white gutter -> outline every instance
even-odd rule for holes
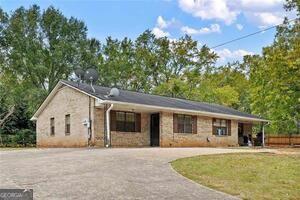
[[[106,112],[106,124],[107,136],[107,140],[108,144],[107,142],[106,147],[109,147],[111,145],[110,142],[110,111],[113,107],[113,105],[112,103]]]
[[[217,117],[224,118],[240,120],[246,120],[258,122],[269,122],[268,120],[255,118],[245,117],[227,114],[216,113],[203,111],[193,110],[184,109],[168,107],[155,106],[142,104],[133,103],[117,101],[109,100],[105,100],[101,103],[113,104],[128,105],[135,106],[139,106],[145,108],[153,109],[157,109],[165,111],[184,112],[189,113],[193,113],[201,115]]]

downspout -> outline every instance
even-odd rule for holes
[[[107,138],[106,138],[107,140],[106,147],[110,147],[111,145],[110,129],[110,111],[113,107],[113,104],[110,104],[110,107],[107,109],[106,114],[106,124]]]
[[[91,146],[92,138],[92,127],[91,112],[91,97],[89,97],[89,117],[88,121],[89,119],[88,124],[88,144],[89,148]]]

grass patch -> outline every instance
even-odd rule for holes
[[[300,155],[280,155],[264,153],[240,153],[238,154],[232,154],[210,155],[179,159],[172,162],[171,165],[175,170],[184,176],[198,183],[239,197],[245,199],[288,199],[293,200],[300,199]]]
[[[36,147],[0,147],[0,151],[6,151],[21,150],[32,149],[36,149]]]

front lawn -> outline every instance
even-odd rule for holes
[[[264,153],[241,153],[239,154],[226,154],[201,156],[179,159],[172,162],[172,166],[177,172],[190,179],[201,184],[239,197],[245,199],[294,199],[292,200],[300,199],[300,155],[280,155]]]

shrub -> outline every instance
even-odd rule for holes
[[[36,141],[36,136],[35,132],[29,129],[23,129],[19,131],[18,131],[14,138],[14,143],[18,143],[17,144],[27,147],[25,146],[31,145],[29,146],[35,145]]]
[[[36,142],[36,133],[33,131],[29,129],[23,129],[16,131],[15,134],[1,134],[2,141],[2,145],[0,140],[0,146],[7,147],[18,147],[22,146],[24,147],[31,146],[35,146]]]

